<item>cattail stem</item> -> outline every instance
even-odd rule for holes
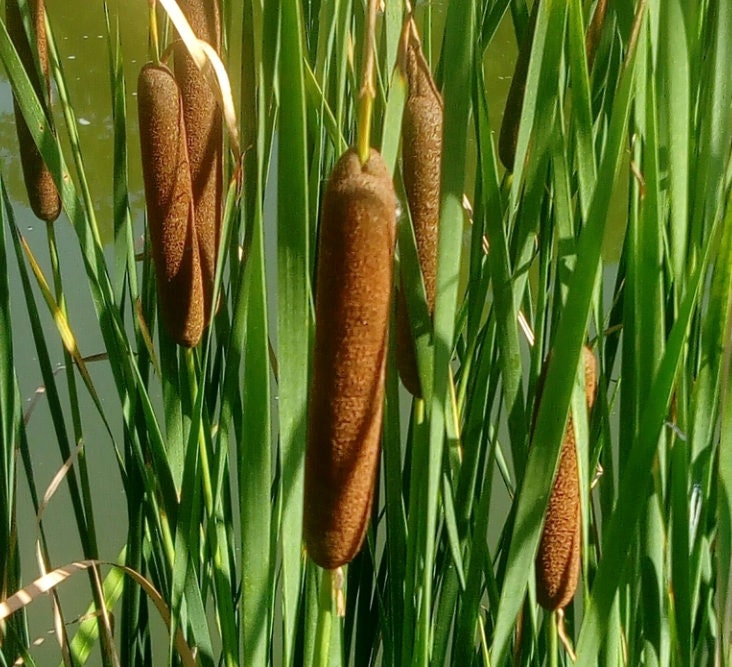
[[[557,620],[557,614],[556,611],[550,614],[549,623],[549,663],[550,667],[558,667],[558,643]]]
[[[333,576],[335,571],[331,570],[323,570],[320,584],[319,601],[319,609],[316,632],[314,661],[312,663],[318,667],[328,667],[330,660],[330,642],[332,629],[333,607]]]
[[[214,517],[214,504],[209,462],[202,419],[199,424],[198,439],[199,452],[204,500],[206,511],[209,517]],[[198,380],[196,372],[192,348],[184,348],[184,354],[186,367],[191,396],[191,406],[194,410],[198,396]],[[193,421],[193,414],[190,419]]]
[[[149,24],[151,41],[152,59],[155,64],[160,64],[160,56],[159,39],[157,19],[156,8],[156,0],[149,0]]]
[[[358,136],[357,143],[359,158],[362,165],[368,161],[370,153],[370,137],[371,121],[373,110],[373,102],[375,98],[374,70],[375,32],[377,5],[378,0],[369,0],[367,28],[364,45],[364,65],[362,85],[359,95]]]

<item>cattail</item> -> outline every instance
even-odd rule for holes
[[[203,286],[205,325],[210,317],[220,230],[222,191],[222,115],[215,96],[202,74],[196,66],[183,43],[179,41],[175,47],[175,75],[182,97],[195,212],[195,222],[199,248]],[[218,0],[179,0],[179,5],[197,37],[207,42],[220,54],[221,28]]]
[[[194,219],[193,199],[182,107],[179,91],[173,73],[166,66],[149,63],[142,68],[138,80],[138,106],[143,172],[150,237],[155,265],[161,316],[167,330],[176,343],[188,347],[195,346],[200,339],[203,326],[203,301],[200,262]]]
[[[427,302],[430,314],[434,309],[437,262],[437,248],[440,196],[440,177],[443,111],[442,100],[432,78],[428,65],[416,40],[412,40],[407,50],[407,74],[409,85],[409,94],[405,107],[402,129],[402,152],[405,189],[413,223],[419,260],[424,280]],[[416,357],[402,281],[397,310],[397,349],[398,367],[403,384],[415,396],[422,396],[416,362]]]
[[[551,611],[564,607],[571,601],[577,586],[580,567],[581,532],[581,511],[578,466],[573,421],[570,413],[564,436],[557,473],[552,489],[547,510],[543,532],[536,561],[537,583],[537,599],[544,608]],[[596,363],[594,355],[588,347],[583,347],[586,398],[588,409],[593,406],[596,387]]]
[[[31,47],[23,25],[22,17],[17,0],[6,0],[6,26],[24,68],[42,105],[50,93],[48,57],[45,24],[45,11],[44,0],[29,0],[28,4],[31,15],[35,38],[35,48]],[[20,155],[25,184],[31,208],[37,217],[48,222],[54,221],[60,214],[61,204],[57,189],[52,177],[35,143],[18,104],[14,101],[16,126],[20,149]],[[40,74],[33,54],[37,53]],[[46,110],[47,122],[51,122],[50,113]]]
[[[350,561],[359,550],[364,539],[371,508],[381,441],[388,322],[392,287],[396,216],[396,199],[390,174],[379,153],[372,150],[368,162],[362,166],[356,149],[349,149],[336,163],[324,196],[320,233],[316,291],[316,328],[314,352],[314,376],[310,400],[306,459],[304,532],[309,555],[321,568],[334,569]]]
[[[522,110],[532,46],[540,0],[535,0],[531,13],[525,36],[520,47],[501,125],[499,140],[499,155],[502,162],[509,172],[513,172],[518,138],[519,127]]]

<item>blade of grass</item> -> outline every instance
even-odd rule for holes
[[[669,202],[669,226],[672,279],[679,282],[679,289],[683,289],[688,238],[689,176],[690,83],[689,60],[689,48],[683,6],[679,0],[671,0],[665,11],[659,12],[660,22],[659,45],[659,63],[662,91],[659,109],[666,119],[667,127],[669,184],[668,190]]]
[[[281,109],[278,166],[278,322],[277,326],[280,459],[283,505],[280,529],[284,639],[284,665],[293,664],[294,633],[302,574],[302,498],[304,483],[304,456],[306,436],[309,356],[312,328],[310,312],[311,289],[310,284],[308,174],[308,158],[306,140],[306,125],[305,86],[302,12],[299,1],[281,5],[279,82]]]
[[[577,174],[579,186],[582,217],[586,219],[596,182],[596,166],[593,142],[592,114],[587,56],[585,48],[585,33],[580,0],[569,0],[569,61],[572,80],[572,108],[575,125],[575,135],[577,162]]]
[[[727,564],[732,561],[732,387],[730,380],[732,369],[732,281],[732,208],[729,201],[716,269],[710,301],[711,310],[709,336],[711,344],[706,347],[710,358],[704,366],[707,375],[718,367],[719,373],[717,381],[720,393],[721,429],[718,454],[718,470],[714,482],[717,488],[717,505],[716,510],[718,518],[717,547],[717,576],[715,596],[715,610],[718,616],[720,639],[717,645],[715,660],[726,666],[732,659],[732,653],[729,648],[732,637],[732,574]],[[699,414],[700,421],[704,416],[704,409],[700,403]]]
[[[253,223],[251,252],[244,270],[244,283],[240,298],[248,300],[246,327],[244,366],[243,417],[243,436],[239,452],[241,531],[242,546],[243,608],[242,624],[244,645],[243,662],[249,665],[266,665],[272,611],[270,597],[272,569],[265,537],[270,535],[271,438],[270,371],[268,360],[268,336],[262,206],[257,201]]]
[[[383,461],[383,469],[387,541],[389,545],[385,558],[388,559],[388,601],[391,642],[392,646],[391,654],[384,655],[391,658],[391,665],[402,665],[401,654],[402,646],[399,640],[404,616],[404,584],[406,573],[407,531],[402,482],[402,451],[400,438],[399,382],[396,364],[395,340],[395,304],[392,304],[392,316],[390,321],[389,334],[390,338],[386,371],[386,396],[384,408]]]

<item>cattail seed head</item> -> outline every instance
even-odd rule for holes
[[[181,92],[193,191],[196,229],[198,240],[203,286],[205,327],[210,316],[220,230],[222,191],[222,162],[223,142],[222,115],[215,96],[203,75],[196,66],[183,43],[179,41],[175,47],[175,76]],[[218,0],[179,0],[179,5],[197,37],[209,43],[219,54],[221,43],[221,25]]]
[[[320,229],[316,293],[316,327],[314,353],[314,375],[310,398],[305,476],[304,534],[309,555],[322,568],[333,569],[350,561],[359,550],[364,539],[371,507],[381,442],[388,321],[393,280],[393,256],[395,240],[395,195],[390,174],[379,153],[372,150],[368,162],[362,167],[356,149],[349,149],[336,163],[324,196]]]
[[[557,472],[552,489],[547,510],[543,532],[536,561],[537,583],[537,600],[546,609],[552,611],[566,606],[575,594],[579,576],[581,549],[581,511],[578,467],[573,420],[570,414],[564,435]],[[593,405],[596,386],[596,363],[594,355],[586,345],[583,351],[586,399],[588,408]]]
[[[428,307],[431,315],[434,307],[436,284],[438,227],[439,219],[443,111],[441,97],[435,85],[418,43],[413,39],[407,50],[407,74],[409,85],[409,93],[405,106],[402,128],[402,156],[405,189],[413,223],[420,266],[422,271]],[[416,362],[416,357],[403,286],[399,293],[397,312],[397,351],[398,367],[403,384],[415,396],[422,396]]]
[[[172,72],[166,66],[149,63],[142,68],[138,80],[138,107],[143,171],[149,230],[155,267],[161,318],[170,336],[181,346],[194,347],[200,339],[203,326],[203,301],[200,262],[194,219],[193,199],[182,107],[178,88]]]
[[[531,13],[525,37],[520,47],[506,103],[499,136],[499,157],[507,170],[513,173],[519,128],[525,94],[528,70],[540,0],[535,0]]]
[[[6,0],[6,25],[10,36],[37,95],[42,104],[49,94],[50,86],[48,75],[49,70],[45,24],[45,9],[44,0],[29,0],[28,4],[31,15],[35,38],[35,48],[31,47],[24,29],[22,18],[17,0]],[[35,143],[18,104],[14,101],[14,108],[23,174],[30,205],[35,215],[40,219],[51,222],[59,216],[61,209],[61,201],[54,181]],[[34,53],[37,54],[41,75],[39,75]],[[46,115],[50,122],[50,113],[46,109]]]

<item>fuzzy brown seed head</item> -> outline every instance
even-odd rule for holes
[[[436,286],[438,223],[439,219],[443,109],[441,97],[433,81],[427,64],[417,44],[411,43],[407,52],[407,70],[409,85],[409,94],[405,107],[402,129],[402,154],[405,189],[413,223],[419,260],[423,276],[429,312],[433,312]],[[421,396],[421,391],[412,336],[403,286],[399,295],[397,315],[397,351],[399,372],[405,387],[416,396]]]
[[[138,80],[138,107],[143,171],[149,230],[156,272],[161,318],[170,336],[180,345],[191,347],[196,345],[200,339],[203,326],[203,299],[199,253],[194,220],[193,200],[182,109],[177,85],[172,73],[166,66],[149,63],[142,68]]]
[[[526,82],[539,4],[540,0],[536,0],[532,9],[525,37],[520,47],[502,121],[499,138],[499,157],[507,170],[513,173],[519,128],[526,86]]]
[[[198,239],[204,294],[204,314],[207,325],[211,307],[218,247],[219,243],[223,178],[222,166],[223,144],[222,114],[215,97],[204,77],[191,58],[182,42],[177,42],[175,49],[175,74],[182,96],[195,209],[195,221]],[[220,54],[221,28],[218,0],[179,0],[179,5],[197,37],[206,41]]]
[[[579,478],[573,420],[570,413],[564,436],[557,473],[552,489],[547,510],[543,532],[536,561],[537,583],[537,599],[544,608],[552,611],[566,606],[575,594],[579,576],[581,549],[581,512]],[[596,387],[596,363],[594,355],[588,347],[583,346],[583,363],[585,379],[585,389],[588,408],[593,405]]]
[[[361,547],[370,514],[381,440],[388,319],[392,288],[395,235],[395,195],[390,175],[379,153],[372,150],[369,160],[362,168],[356,149],[349,149],[335,165],[324,196],[320,229],[316,293],[316,329],[314,353],[314,375],[310,398],[305,477],[304,533],[309,555],[322,568],[333,569],[350,561]]]
[[[31,47],[25,32],[17,0],[6,0],[6,20],[8,32],[37,95],[42,103],[48,96],[49,91],[47,43],[45,25],[45,9],[44,0],[30,0],[29,4],[35,35],[35,50]],[[18,104],[14,102],[16,125],[20,149],[21,162],[30,205],[35,215],[39,218],[51,223],[60,215],[61,203],[53,178],[44,161],[35,143]],[[34,51],[37,53],[41,76],[36,65]],[[46,116],[50,119],[50,113],[46,109]]]
[[[537,599],[546,610],[553,610],[564,607],[571,601],[577,586],[580,566],[581,524],[578,469],[573,425],[571,416],[567,425],[560,455],[559,466],[550,497],[542,536],[536,561],[537,577]]]

